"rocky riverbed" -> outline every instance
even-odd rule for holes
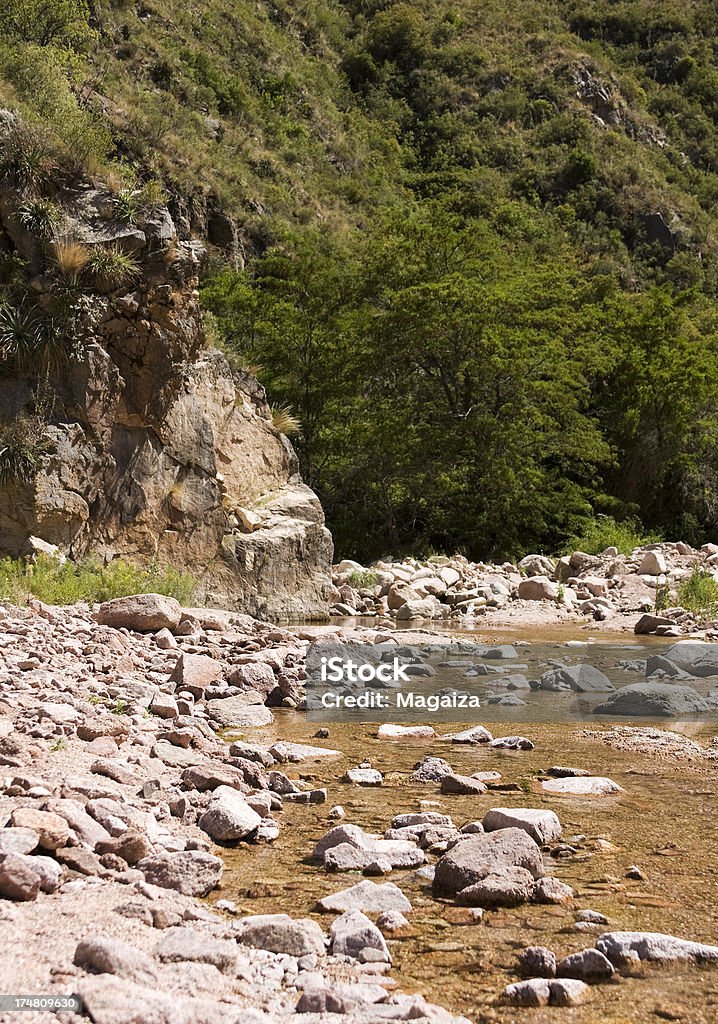
[[[717,778],[710,719],[682,730],[540,724],[507,733],[486,721],[425,728],[333,722],[319,729],[303,713],[306,648],[323,637],[406,644],[411,634],[346,626],[282,628],[238,615],[180,608],[173,600],[146,594],[91,608],[5,607],[0,613],[0,811],[0,913],[5,927],[5,992],[81,995],[87,1016],[100,1024],[250,1021],[307,1024],[396,1020],[544,1021],[546,1005],[573,1022],[673,1019],[708,1024],[718,1000],[717,940],[718,848],[710,809]],[[24,1021],[71,1021],[75,1013],[29,1012]]]
[[[424,561],[408,557],[400,561],[378,561],[367,567],[347,558],[333,567],[332,615],[347,617],[372,617],[381,621],[413,624],[433,620],[460,626],[476,622],[487,627],[541,627],[561,623],[589,623],[592,629],[625,631],[636,628],[637,633],[676,636],[695,631],[699,624],[687,609],[678,606],[677,588],[697,568],[718,579],[718,545],[706,544],[699,550],[683,542],[653,544],[636,548],[627,556],[611,546],[595,556],[578,550],[558,559],[531,553],[516,563],[477,563],[460,556],[435,556]],[[654,612],[659,598],[661,613]]]

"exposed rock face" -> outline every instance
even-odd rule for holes
[[[77,559],[89,554],[174,565],[201,578],[207,604],[240,609],[259,617],[325,617],[329,595],[332,544],[318,499],[299,479],[297,459],[288,440],[273,427],[263,387],[246,372],[233,372],[221,352],[207,347],[198,304],[198,272],[205,252],[198,242],[181,240],[166,208],[140,218],[135,226],[117,223],[109,193],[87,185],[68,197],[60,196],[65,236],[82,241],[89,248],[110,244],[131,253],[141,269],[133,286],[84,292],[81,298],[79,336],[85,347],[80,359],[60,369],[52,384],[57,397],[47,434],[51,449],[33,483],[4,488],[0,494],[0,549],[16,555],[33,535]],[[16,222],[14,196],[0,197],[3,243],[39,269],[43,264],[42,247]],[[31,403],[32,382],[6,376],[0,384],[0,426],[11,421]],[[41,273],[36,279],[38,310],[50,309],[50,283]]]

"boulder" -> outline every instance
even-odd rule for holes
[[[148,593],[116,598],[101,604],[97,614],[97,623],[115,628],[124,628],[141,632],[157,631],[166,628],[174,631],[181,621],[182,609],[179,603],[173,598],[158,594]]]
[[[443,776],[440,783],[440,793],[450,795],[480,795],[488,791],[484,783],[476,779],[466,776],[451,773]]]
[[[144,875],[147,881],[162,888],[171,889],[190,896],[204,896],[219,885],[223,868],[223,864],[221,859],[203,851],[192,850],[149,857],[143,859],[137,863],[137,867]]]
[[[313,859],[323,860],[326,851],[343,844],[347,844],[360,849],[368,850],[374,838],[367,834],[358,826],[349,823],[336,826],[328,831],[316,844],[311,855]]]
[[[378,954],[377,958],[387,963],[391,963],[391,957],[384,937],[378,927],[373,924],[360,910],[349,910],[340,915],[333,923],[330,930],[331,947],[333,955],[342,955],[362,960],[375,958],[366,957],[364,950],[373,950]]]
[[[485,814],[482,822],[485,832],[489,833],[500,829],[512,827],[525,830],[537,844],[544,845],[559,839],[562,831],[561,824],[555,812],[543,809],[495,807],[488,810]]]
[[[378,770],[371,768],[362,768],[358,767],[347,771],[342,780],[348,783],[365,786],[378,786],[382,784],[383,780],[383,776]]]
[[[391,739],[414,738],[432,738],[436,736],[436,733],[432,726],[426,725],[421,725],[405,726],[393,724],[381,724],[377,733],[378,738]]]
[[[542,876],[544,872],[540,849],[524,830],[516,828],[506,828],[487,834],[472,834],[461,840],[450,850],[440,858],[436,865],[433,886],[436,895],[454,894],[492,874],[509,867],[522,867],[536,879]]]
[[[551,950],[545,947],[533,946],[524,949],[518,957],[518,964],[520,972],[531,977],[551,978],[556,976],[557,958]]]
[[[614,973],[614,966],[604,954],[595,948],[588,948],[570,955],[559,961],[556,967],[557,976],[577,979],[591,983],[605,981],[611,978]]]
[[[518,568],[524,572],[528,577],[545,576],[547,577],[553,574],[555,565],[554,561],[550,558],[546,556],[538,554],[528,554],[518,562]]]
[[[680,640],[662,652],[664,656],[690,675],[702,677],[718,675],[718,644],[692,640]]]
[[[457,904],[465,906],[475,906],[487,909],[502,907],[514,907],[527,902],[531,899],[535,883],[532,873],[520,867],[507,867],[487,875],[483,878],[460,891],[456,896]]]
[[[313,954],[320,955],[325,954],[325,935],[317,923],[310,919],[293,919],[288,914],[276,914],[251,916],[232,923],[232,929],[239,944],[297,957]]]
[[[691,961],[699,963],[714,962],[718,961],[718,946],[708,945],[679,938],[670,934],[647,932],[603,932],[594,945],[615,967],[623,967],[639,961]]]
[[[667,572],[667,565],[665,557],[661,551],[656,551],[652,550],[646,552],[643,556],[638,569],[638,575],[660,576]]]
[[[563,666],[552,669],[542,675],[540,679],[540,689],[549,691],[570,690],[581,693],[588,692],[608,692],[614,690],[614,686],[605,674],[593,666],[584,664],[572,666]]]
[[[562,904],[574,899],[574,891],[570,886],[556,878],[549,876],[545,876],[536,882],[532,897],[533,902],[540,904]]]
[[[261,824],[261,816],[251,808],[239,791],[231,787],[222,785],[213,792],[207,809],[198,820],[199,827],[217,842],[230,842],[245,838],[253,833]]]
[[[41,876],[27,863],[32,859],[12,852],[0,856],[0,897],[17,901],[31,901],[36,899],[41,887]]]
[[[444,776],[452,774],[453,770],[449,763],[443,759],[438,757],[427,756],[414,765],[414,769],[410,777],[411,781],[426,783],[436,782],[440,782]]]
[[[412,905],[398,886],[390,882],[377,884],[369,880],[364,880],[346,889],[322,898],[318,902],[319,908],[324,911],[343,912],[349,910],[358,910],[370,913],[377,913],[387,911],[396,911],[407,913],[412,911]]]
[[[75,950],[73,963],[87,971],[98,974],[109,974],[141,984],[154,985],[157,981],[157,969],[151,958],[127,943],[118,939],[102,936],[94,936],[80,941]]]
[[[392,868],[410,868],[417,867],[426,862],[426,855],[413,841],[387,840],[374,840],[365,850],[346,843],[328,849],[324,855],[324,867],[327,872],[369,869],[377,864],[381,865],[382,870],[371,873],[384,873]]]
[[[573,796],[606,796],[624,792],[623,788],[612,780],[605,777],[586,776],[588,777],[572,777],[544,780],[541,784],[542,790],[555,794]]]
[[[209,719],[222,728],[247,728],[264,726],[270,724],[274,721],[272,713],[262,702],[261,695],[251,691],[223,699],[212,699],[207,702],[206,708]]]
[[[39,846],[40,836],[30,828],[7,826],[0,830],[0,855],[11,853],[22,855],[30,854]]]
[[[492,735],[483,725],[478,725],[457,733],[442,735],[441,739],[460,744],[475,744],[488,743],[492,741]]]
[[[10,817],[10,824],[14,826],[29,829],[38,834],[39,838],[39,845],[45,850],[55,850],[66,845],[70,837],[70,831],[67,821],[60,815],[52,811],[40,810],[30,807],[20,807],[14,809]]]
[[[187,691],[197,698],[203,697],[205,689],[223,678],[223,665],[215,659],[204,655],[181,652],[169,678],[170,683],[174,683],[177,691]]]
[[[238,952],[236,942],[214,938],[207,934],[188,927],[174,927],[166,930],[155,950],[155,956],[163,963],[183,963],[190,962],[211,964],[224,974],[233,975],[237,964]]]
[[[231,671],[228,677],[228,682],[232,685],[244,690],[253,690],[260,693],[266,698],[277,687],[277,680],[272,666],[264,662],[253,662],[240,665]]]
[[[691,687],[674,684],[642,682],[621,687],[605,702],[594,707],[592,713],[597,714],[626,716],[663,717],[674,718],[699,715],[709,710],[709,704]]]
[[[560,1006],[564,1007],[580,1005],[584,1000],[588,992],[588,987],[581,981],[570,979],[554,979],[534,978],[507,986],[503,994],[504,1001],[514,1006],[531,1007]]]
[[[521,580],[518,586],[517,597],[522,600],[539,601],[546,600],[557,601],[559,596],[559,586],[557,583],[550,581],[546,575],[536,575]]]

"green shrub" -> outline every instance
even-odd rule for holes
[[[87,271],[95,284],[100,287],[114,289],[126,284],[135,279],[140,271],[139,265],[133,257],[115,246],[106,247],[98,246],[92,250],[87,265]]]
[[[4,0],[2,7],[4,31],[26,43],[33,43],[43,47],[53,44],[78,48],[85,46],[93,36],[89,26],[89,7],[83,0]]]
[[[361,571],[355,570],[348,576],[348,582],[351,587],[357,589],[374,587],[378,581],[378,577],[373,571],[369,570]]]
[[[588,554],[599,554],[609,547],[615,547],[620,554],[630,554],[633,549],[651,543],[658,543],[662,538],[656,534],[646,534],[638,519],[617,520],[610,516],[599,515],[589,522],[580,534],[574,536],[569,540],[561,553],[566,555],[577,549]]]
[[[709,571],[695,566],[690,577],[679,585],[677,593],[679,606],[684,608],[704,619],[713,619],[718,612],[718,584]]]
[[[134,565],[117,559],[104,566],[92,559],[75,562],[68,560],[62,563],[57,559],[40,555],[34,563],[24,559],[4,559],[0,561],[0,599],[23,605],[32,596],[48,604],[65,605],[83,601],[93,603],[138,593],[159,593],[173,597],[185,604],[189,602],[197,587],[197,581],[189,575],[171,567],[162,568],[154,564],[148,567]]]
[[[22,414],[0,432],[0,487],[7,487],[15,483],[31,484],[38,471],[44,456],[49,451],[49,441],[44,435],[44,424],[37,418]]]

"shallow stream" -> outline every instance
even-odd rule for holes
[[[252,743],[283,739],[321,744],[341,751],[340,757],[296,764],[290,773],[329,790],[326,805],[285,805],[279,839],[270,845],[223,850],[226,866],[221,898],[234,899],[246,914],[287,912],[295,916],[316,916],[327,929],[332,917],[317,912],[316,899],[360,881],[359,873],[329,874],[308,858],[314,844],[333,824],[326,813],[336,804],[344,806],[347,821],[381,834],[395,814],[429,807],[451,815],[457,825],[480,818],[490,806],[543,806],[557,811],[565,836],[586,835],[578,853],[567,859],[547,860],[547,870],[575,888],[575,906],[528,906],[486,912],[481,923],[470,923],[467,911],[431,897],[430,886],[411,871],[394,870],[388,878],[399,885],[415,907],[408,929],[388,941],[395,962],[392,974],[403,991],[415,991],[475,1021],[536,1023],[558,1018],[576,1024],[678,1021],[707,1024],[718,1022],[718,968],[643,966],[609,984],[592,987],[590,1002],[574,1009],[518,1010],[499,1006],[496,998],[506,984],[516,980],[515,954],[527,945],[546,945],[560,956],[590,946],[604,930],[653,930],[718,945],[718,767],[712,762],[667,759],[660,755],[618,750],[582,734],[582,728],[606,728],[605,720],[558,724],[512,721],[510,732],[529,736],[535,744],[533,751],[517,752],[452,744],[439,740],[377,740],[376,725],[332,722],[328,740],[313,740],[318,725],[297,712],[278,710],[273,726],[251,732]],[[473,796],[441,796],[437,784],[417,784],[408,779],[414,765],[427,753],[446,758],[459,774],[498,769],[505,783],[519,788]],[[536,773],[555,764],[570,765],[612,778],[626,790],[621,795],[597,798],[576,798],[541,793]],[[338,781],[346,770],[366,758],[386,776],[380,788],[361,788]],[[586,932],[575,931],[576,910],[588,908],[606,914],[611,925]],[[718,729],[715,724],[689,723],[685,732],[707,744]],[[487,707],[480,721],[497,735],[506,734],[505,724],[492,728],[492,707]],[[627,880],[626,870],[637,864],[646,878],[640,881]],[[439,732],[457,731],[458,726],[441,725]],[[661,727],[681,728],[665,721]]]

